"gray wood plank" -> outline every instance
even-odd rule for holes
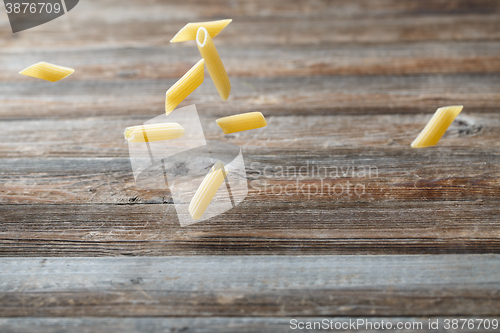
[[[336,76],[241,78],[232,79],[232,95],[225,103],[216,97],[217,92],[209,77],[205,77],[205,82],[179,106],[196,104],[200,113],[215,116],[226,116],[242,112],[259,110],[271,115],[364,114],[381,114],[433,112],[440,106],[462,104],[466,106],[469,112],[497,112],[500,101],[500,73],[484,74],[431,75],[397,76]],[[45,82],[29,80],[25,82],[0,83],[0,101],[2,105],[0,112],[0,118],[14,119],[35,117],[116,116],[135,116],[158,115],[164,112],[165,91],[177,81],[173,79],[159,79],[127,80],[109,81],[62,81],[49,85]]]
[[[263,316],[267,317],[318,316],[365,316],[452,315],[474,316],[497,315],[500,308],[500,257],[496,255],[442,255],[438,256],[315,256],[298,257],[266,256],[123,258],[40,258],[34,259],[0,258],[0,314],[5,317],[22,316],[100,316],[190,316],[194,317],[217,316]]]
[[[253,332],[264,333],[277,333],[295,331],[299,329],[291,330],[291,327],[297,327],[300,321],[302,327],[312,326],[317,328],[299,330],[309,332],[326,332],[329,327],[333,327],[332,332],[337,327],[336,331],[345,332],[351,331],[372,333],[378,332],[377,327],[392,327],[391,332],[415,333],[420,332],[456,332],[453,328],[445,329],[445,319],[464,319],[466,318],[434,317],[370,317],[366,318],[354,317],[304,317],[292,318],[298,320],[290,325],[291,318],[267,317],[222,317],[200,318],[158,318],[154,317],[142,318],[47,318],[25,317],[23,318],[0,318],[0,329],[5,333],[58,333],[63,332],[86,333],[134,333],[180,332],[187,333],[211,333],[215,332],[226,333],[249,333]],[[477,329],[468,329],[467,324],[461,332],[477,332]],[[491,323],[499,318],[491,317],[481,317]],[[436,329],[429,329],[429,323],[435,324],[437,321],[438,325]],[[475,328],[481,321],[474,318]],[[459,321],[460,328],[464,321]],[[398,325],[403,328],[398,330]]]

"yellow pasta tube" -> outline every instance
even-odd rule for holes
[[[200,219],[208,207],[210,203],[213,199],[219,188],[225,180],[227,173],[227,171],[221,161],[216,162],[211,170],[205,177],[196,192],[192,199],[188,208],[190,214],[193,219],[196,220]]]
[[[191,40],[195,40],[196,38],[197,32],[200,27],[205,27],[212,38],[213,38],[219,34],[228,24],[232,22],[232,19],[225,19],[227,20],[222,20],[205,22],[189,23],[185,26],[171,39],[170,43],[181,42]]]
[[[204,59],[201,59],[183,76],[166,92],[165,110],[167,115],[172,111],[187,97],[199,86],[203,83],[204,77]]]
[[[45,80],[52,82],[55,82],[65,78],[73,73],[74,73],[74,69],[66,67],[56,65],[44,62],[40,62],[30,66],[18,73],[25,75]]]
[[[441,138],[457,116],[462,110],[464,106],[446,106],[438,109],[422,131],[412,143],[411,146],[413,148],[421,148],[436,145]]]
[[[184,136],[185,130],[180,124],[176,123],[161,123],[159,124],[153,124],[128,127],[125,129],[124,136],[127,141],[136,143],[141,142],[149,142],[169,140],[175,139]]]
[[[259,128],[267,126],[267,123],[262,113],[260,112],[248,112],[250,113],[245,113],[222,118],[216,120],[216,122],[223,131],[224,134],[228,134],[243,131]]]
[[[222,99],[227,100],[231,90],[231,85],[228,76],[213,42],[212,39],[208,33],[206,28],[200,27],[198,30],[196,38],[199,51],[203,59],[205,59],[205,63],[212,79]]]

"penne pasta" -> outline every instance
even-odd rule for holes
[[[216,120],[216,122],[221,129],[222,129],[224,134],[228,134],[238,132],[259,128],[267,126],[267,123],[262,113],[260,112],[251,112],[222,118]]]
[[[171,112],[187,97],[199,86],[203,83],[204,79],[204,59],[201,59],[183,76],[166,92],[165,110],[167,115]]]
[[[210,172],[206,175],[201,184],[197,190],[191,201],[188,209],[191,216],[194,220],[200,219],[208,207],[210,203],[213,199],[218,190],[226,178],[227,172],[226,168],[223,166],[222,162],[218,161],[219,162],[215,163]]]
[[[66,67],[56,65],[44,62],[40,62],[30,66],[18,73],[24,75],[46,80],[51,82],[55,82],[65,78],[73,73],[74,73],[74,69]]]
[[[205,22],[189,23],[185,26],[171,39],[170,43],[181,42],[191,40],[196,40],[197,32],[200,27],[204,27],[208,32],[212,38],[218,35],[228,24],[232,22],[232,19],[225,19],[227,20],[222,20]]]
[[[128,127],[125,129],[124,136],[127,141],[136,143],[141,142],[149,142],[170,140],[178,138],[184,136],[185,130],[180,124],[176,123],[161,123],[159,124],[142,125],[138,126]]]
[[[457,116],[462,110],[464,106],[449,106],[447,107],[443,107],[438,109],[422,131],[412,143],[411,146],[413,148],[421,148],[436,145],[441,138]]]
[[[199,51],[204,60],[210,75],[222,99],[227,101],[231,90],[231,85],[226,71],[224,67],[210,35],[208,33],[206,28],[200,27],[198,30],[196,38]]]

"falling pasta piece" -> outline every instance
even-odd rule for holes
[[[232,22],[232,19],[225,19],[227,20],[222,20],[205,22],[189,23],[185,26],[172,38],[171,43],[180,42],[191,40],[196,40],[197,32],[200,27],[204,27],[208,32],[212,38],[218,35],[228,24]]]
[[[183,76],[166,92],[165,110],[167,115],[171,112],[187,97],[199,86],[203,83],[204,77],[204,59],[201,59]]]
[[[199,51],[204,60],[210,75],[222,99],[227,101],[231,90],[231,85],[228,76],[213,42],[205,27],[199,27],[196,38]]]
[[[443,107],[438,109],[422,131],[412,143],[411,146],[413,148],[421,148],[436,145],[441,138],[457,116],[462,110],[464,106],[449,106],[447,107]]]
[[[74,73],[74,69],[66,67],[56,65],[44,62],[40,62],[30,66],[18,73],[25,75],[45,80],[52,82],[55,82],[65,78],[73,73]]]
[[[259,128],[267,126],[267,123],[262,113],[260,112],[248,112],[250,113],[245,113],[222,118],[216,120],[216,122],[223,131],[224,134],[228,134],[238,132]]]
[[[128,127],[125,129],[124,136],[127,141],[136,143],[141,142],[149,142],[170,140],[178,138],[184,136],[185,130],[180,124],[176,123],[161,123],[159,124],[142,125],[138,126]]]
[[[194,220],[200,219],[203,214],[206,210],[213,199],[218,190],[226,178],[227,172],[226,168],[223,166],[222,162],[218,161],[219,162],[215,163],[210,172],[206,175],[201,184],[197,190],[191,201],[188,209],[191,216]]]

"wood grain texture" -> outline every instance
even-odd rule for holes
[[[390,44],[386,43],[367,44],[337,43],[323,43],[304,46],[287,44],[277,47],[256,44],[240,47],[224,44],[217,47],[223,59],[225,68],[231,77],[250,77],[340,75],[390,75],[439,73],[446,74],[469,73],[490,73],[499,71],[500,63],[497,56],[500,50],[498,41],[426,41],[422,42]],[[50,50],[41,49],[35,53],[28,53],[21,51],[0,51],[0,63],[4,69],[0,74],[0,81],[34,82],[17,74],[20,69],[37,62],[41,59],[50,59],[54,63],[69,63],[76,69],[76,74],[67,79],[72,81],[95,80],[133,80],[151,78],[167,78],[178,79],[198,61],[200,56],[193,45],[181,46],[172,45],[162,46],[104,47],[92,49],[73,48]]]
[[[270,126],[256,131],[248,131],[224,135],[216,123],[217,116],[205,115],[203,111],[198,111],[205,136],[208,140],[219,140],[237,144],[247,151],[266,149],[287,150],[294,149],[316,149],[320,152],[335,154],[337,149],[406,149],[436,111],[432,109],[424,114],[396,115],[338,115],[334,117],[327,115],[279,115],[263,110]],[[108,117],[15,119],[5,121],[3,131],[4,137],[0,144],[0,159],[17,158],[129,158],[128,145],[122,134],[126,127],[144,123],[156,115],[149,116],[134,116]],[[496,137],[500,127],[500,115],[496,113],[478,113],[466,109],[450,127],[438,146],[421,152],[427,152],[447,147],[457,148],[488,147],[495,151],[500,144]],[[258,154],[252,152],[245,156],[250,159],[257,158]],[[6,174],[12,170],[6,169]]]
[[[394,114],[434,112],[439,106],[461,104],[465,106],[465,111],[471,113],[488,112],[492,113],[497,112],[500,101],[500,74],[487,74],[428,75],[408,76],[335,76],[248,78],[232,79],[232,95],[225,103],[216,95],[217,91],[208,76],[202,85],[178,107],[195,104],[201,115],[223,116],[250,111],[261,111],[267,115],[291,115],[380,114]],[[12,119],[46,117],[131,116],[156,116],[164,112],[165,91],[177,80],[173,79],[156,79],[125,81],[91,81],[75,82],[69,80],[47,85],[43,82],[24,82],[0,83],[0,97],[3,101],[0,119]]]
[[[279,254],[287,255],[316,254],[410,254],[427,253],[431,254],[464,253],[497,253],[500,249],[500,231],[496,221],[499,213],[498,203],[443,201],[432,203],[417,201],[394,202],[390,200],[386,203],[358,202],[355,197],[346,203],[326,198],[313,204],[306,198],[286,197],[274,203],[272,196],[266,196],[267,202],[247,202],[224,214],[188,228],[180,228],[173,206],[168,204],[78,205],[25,205],[19,206],[3,205],[0,250],[3,256],[53,256],[196,255],[233,255],[241,253],[266,255]],[[143,199],[134,196],[128,199],[130,204]],[[17,213],[15,208],[24,210],[24,214]]]
[[[267,193],[263,187],[271,187],[276,184],[321,182],[328,183],[347,181],[366,185],[368,201],[402,200],[413,199],[458,200],[467,201],[479,199],[489,202],[495,202],[499,199],[494,195],[497,190],[499,173],[497,152],[488,154],[488,150],[482,149],[471,152],[466,148],[437,148],[425,152],[412,150],[405,148],[394,148],[389,151],[381,149],[370,149],[354,152],[348,149],[337,149],[333,152],[326,149],[306,150],[293,150],[259,149],[260,157],[247,157],[247,169],[250,185],[261,188],[261,193]],[[114,196],[121,197],[128,188],[148,193],[134,185],[129,160],[121,158],[105,159],[64,158],[44,159],[1,159],[0,165],[7,170],[2,177],[2,201],[20,204],[42,203],[47,200],[57,204],[72,203],[87,203],[91,198],[93,203],[115,203]],[[49,191],[51,187],[56,191],[51,197],[40,196],[38,202],[36,193],[40,194],[44,191]],[[277,154],[290,158],[286,163],[280,164],[276,159]],[[350,200],[345,193],[337,196],[339,200]],[[256,193],[247,200],[260,200]],[[431,169],[437,162],[442,165],[440,169]],[[18,179],[20,174],[30,174],[22,180]],[[432,187],[436,187],[438,192],[432,193]],[[282,200],[279,195],[275,195],[275,200]],[[467,163],[460,163],[462,159],[467,159]],[[421,194],[415,197],[411,192]],[[418,167],[412,167],[418,161]],[[313,199],[322,199],[313,195]],[[304,194],[296,200],[303,199]],[[247,150],[251,153],[257,150]],[[62,192],[57,195],[57,189]],[[400,164],[395,166],[396,160]]]
[[[413,253],[489,253],[499,251],[497,208],[500,181],[498,168],[500,80],[498,69],[498,40],[490,30],[496,27],[499,10],[497,3],[462,1],[449,2],[339,1],[332,6],[322,2],[251,4],[236,1],[228,10],[224,1],[207,7],[221,15],[232,11],[235,21],[216,40],[232,79],[233,93],[228,102],[221,102],[209,78],[181,106],[196,102],[207,139],[228,141],[243,147],[251,190],[246,203],[203,224],[184,229],[178,226],[169,191],[138,188],[133,180],[123,128],[142,123],[162,112],[165,92],[200,56],[190,43],[172,44],[160,42],[182,22],[208,17],[210,11],[190,12],[181,8],[208,8],[199,0],[176,6],[174,18],[170,3],[151,2],[146,5],[132,1],[118,8],[116,2],[87,2],[80,4],[73,20],[60,19],[61,30],[52,30],[50,23],[21,34],[2,48],[0,62],[7,70],[0,74],[0,96],[3,139],[0,144],[1,251],[0,255],[172,255],[256,253],[260,254]],[[408,147],[439,105],[464,103],[465,109],[436,148],[413,150]],[[77,74],[53,86],[14,75],[16,69],[41,58],[77,67]],[[270,125],[263,129],[224,136],[214,122],[218,117],[249,111],[263,111]],[[99,22],[106,32],[89,38],[93,28],[78,29],[87,22]],[[376,174],[359,174],[363,168],[372,168]],[[121,17],[104,21],[94,13],[104,16]],[[141,13],[135,21],[126,20],[135,12]],[[123,24],[137,32],[124,34]],[[52,37],[32,39],[49,31]],[[346,34],[373,40],[349,39]],[[422,29],[430,29],[438,34],[426,35]],[[161,24],[159,32],[146,27]],[[285,33],[293,20],[293,32]],[[29,42],[32,48],[28,53],[24,47]],[[154,14],[164,9],[164,17]],[[116,9],[121,16],[110,15]],[[73,34],[73,42],[64,39]]]
[[[156,331],[215,332],[289,332],[289,317],[345,319],[363,317],[392,321],[457,316],[499,316],[500,236],[500,2],[489,0],[308,0],[300,1],[272,0],[169,1],[161,0],[85,0],[63,17],[27,31],[11,34],[6,14],[0,10],[0,260],[0,329],[6,332],[145,332]],[[214,39],[232,83],[232,95],[223,103],[207,74],[204,84],[179,106],[196,104],[207,139],[225,141],[242,146],[250,191],[243,204],[205,222],[180,228],[169,190],[143,189],[134,183],[123,130],[164,113],[165,91],[200,58],[194,42],[172,44],[168,42],[186,22],[233,18],[232,24]],[[408,147],[439,106],[463,104],[465,109],[435,148],[415,150]],[[214,122],[218,117],[260,110],[269,122],[267,128],[224,136]],[[54,85],[18,75],[20,70],[41,60],[77,69],[74,75]]]
[[[187,21],[202,21],[232,17],[231,29],[226,29],[217,37],[218,43],[243,45],[255,42],[270,45],[325,43],[325,42],[370,43],[388,42],[393,43],[433,40],[496,40],[500,37],[498,16],[500,11],[498,2],[494,1],[413,1],[403,4],[393,1],[359,1],[354,4],[350,1],[309,1],[290,3],[285,0],[269,2],[261,0],[250,4],[243,0],[205,3],[201,0],[185,2],[181,4],[164,1],[129,1],[125,3],[114,0],[104,2],[95,0],[79,3],[77,11],[48,24],[12,36],[8,30],[6,14],[2,14],[5,18],[1,46],[10,48],[48,46],[63,48],[84,46],[91,47],[125,45],[131,46],[148,44],[167,45],[169,41]]]
[[[190,317],[229,316],[295,317],[315,315],[320,316],[406,316],[419,312],[422,316],[464,314],[472,316],[497,315],[500,304],[499,291],[500,261],[497,255],[441,256],[322,256],[302,257],[260,256],[137,258],[104,258],[0,259],[1,315],[9,317],[24,316],[64,317],[69,315],[107,317],[147,316]]]
[[[42,318],[31,317],[27,318],[0,318],[0,329],[6,333],[58,333],[63,330],[78,333],[112,333],[116,332],[129,333],[136,332],[145,333],[168,332],[199,333],[210,333],[214,332],[229,333],[239,332],[246,333],[279,333],[291,331],[290,318],[272,317],[223,317],[201,318],[159,318],[155,317],[137,318],[55,318]],[[422,332],[427,333],[434,332],[441,333],[453,331],[444,327],[445,320],[451,317],[372,317],[368,318],[350,317],[299,317],[295,320],[303,323],[312,322],[316,329],[308,329],[307,332],[325,332],[317,323],[327,319],[328,325],[349,327],[349,324],[363,320],[356,332],[377,332],[372,328],[383,323],[384,327],[388,326],[407,325],[411,328],[400,330],[396,329],[392,331],[412,333]],[[435,329],[428,329],[429,321],[433,323],[438,322],[439,326]],[[492,317],[481,317],[491,322],[498,318]],[[473,332],[477,330],[464,328],[462,332]],[[464,322],[459,321],[461,327]]]

